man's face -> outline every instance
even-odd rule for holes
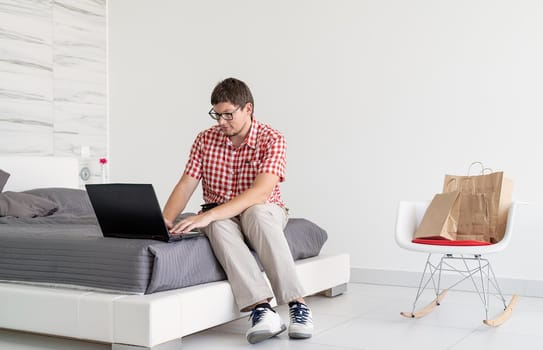
[[[251,103],[248,103],[243,106],[236,106],[229,102],[221,102],[213,106],[213,110],[217,113],[224,114],[229,117],[230,112],[233,118],[232,120],[225,120],[222,116],[217,122],[222,131],[226,136],[231,137],[247,132],[250,128],[252,107]]]

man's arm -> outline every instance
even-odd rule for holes
[[[180,221],[171,231],[173,233],[187,232],[195,228],[205,227],[214,221],[230,218],[234,217],[253,205],[266,203],[274,188],[279,180],[279,176],[269,173],[262,173],[257,175],[253,184],[251,187],[231,200],[208,211],[192,216]]]
[[[173,190],[164,208],[163,213],[164,219],[168,228],[171,229],[173,226],[173,222],[178,215],[182,212],[186,206],[190,198],[194,192],[199,182],[200,181],[193,177],[186,174],[183,174],[181,178]]]

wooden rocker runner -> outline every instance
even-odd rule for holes
[[[405,317],[410,318],[420,318],[425,316],[429,313],[433,311],[435,307],[440,305],[441,301],[445,296],[448,290],[445,290],[439,294],[437,298],[432,301],[432,302],[422,309],[418,311],[410,312],[401,312],[400,314]]]

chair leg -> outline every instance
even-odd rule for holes
[[[442,263],[443,265],[443,257],[437,266],[431,263],[431,258],[432,254],[428,254],[424,269],[419,283],[417,292],[413,303],[411,312],[401,312],[400,314],[405,317],[412,318],[419,318],[424,316],[434,310],[436,306],[439,306],[443,298],[446,296],[447,290],[440,291]],[[436,297],[434,300],[420,310],[416,310],[417,304],[422,294],[431,281]],[[435,276],[436,272],[438,272],[437,283],[436,285]],[[428,272],[428,279],[424,280]]]
[[[509,318],[518,300],[518,295],[513,295],[508,305],[500,288],[490,262],[485,259],[481,259],[481,256],[475,256],[479,263],[479,268],[481,279],[481,283],[484,289],[484,283],[486,278],[486,290],[482,289],[483,295],[483,300],[485,308],[485,318],[482,322],[486,325],[494,327],[501,325]],[[504,311],[499,314],[498,316],[493,319],[489,319],[488,315],[490,306],[490,292],[491,286],[493,287],[504,306]],[[481,267],[481,261],[485,261],[486,265]],[[483,271],[485,267],[487,271]]]

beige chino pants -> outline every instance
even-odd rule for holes
[[[203,229],[209,240],[215,255],[225,271],[237,303],[241,311],[249,311],[251,306],[262,300],[271,300],[275,294],[278,304],[282,304],[304,296],[304,292],[299,281],[291,253],[283,231],[288,219],[286,211],[278,205],[269,203],[251,206],[235,218],[215,221]],[[274,292],[270,288],[250,250],[249,245],[256,252],[260,260]]]

